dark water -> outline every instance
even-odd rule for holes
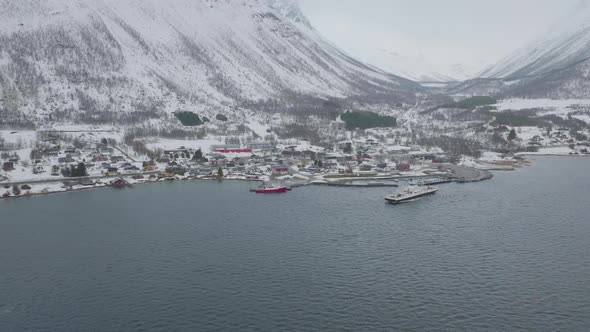
[[[0,202],[0,331],[283,331],[343,331],[439,330],[488,331],[590,331],[590,159],[544,158],[531,167],[513,173],[498,173],[493,181],[477,184],[442,186],[440,194],[401,206],[387,206],[382,198],[388,189],[302,188],[285,195],[263,196],[248,193],[248,183],[189,182],[148,185],[126,190],[108,189]]]

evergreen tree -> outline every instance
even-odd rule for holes
[[[192,112],[179,112],[175,113],[176,118],[185,126],[192,126],[190,127],[198,126],[203,124],[203,122],[200,117],[196,114]]]
[[[509,134],[508,136],[508,140],[511,141],[515,140],[517,137],[516,131],[513,129],[512,129]]]
[[[201,149],[198,149],[195,153],[192,159],[194,161],[198,161],[202,159],[203,158],[203,154]]]
[[[218,178],[220,179],[224,177],[223,169],[220,166],[218,169]]]
[[[78,177],[82,177],[87,176],[87,172],[85,164],[82,162],[81,161],[78,165],[77,170],[77,175]]]
[[[343,153],[348,154],[352,153],[352,145],[350,144],[346,144],[346,145],[343,149]]]
[[[65,177],[71,177],[72,175],[71,168],[69,167],[64,167],[62,170],[62,175]]]

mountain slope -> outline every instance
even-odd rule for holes
[[[581,0],[570,13],[556,24],[538,40],[509,56],[493,66],[483,71],[480,76],[486,78],[492,78],[515,79],[538,76],[573,66],[590,58],[590,2],[586,0]]]
[[[489,87],[491,82],[500,92],[509,96],[540,98],[590,98],[590,0],[581,0],[575,8],[538,40],[502,60],[495,65],[488,68],[479,75],[486,84],[481,84],[477,81],[465,85],[472,89],[484,91]]]
[[[183,110],[202,112],[226,111],[230,107],[238,107],[246,102],[293,99],[300,95],[339,98],[358,95],[389,94],[403,100],[412,99],[420,87],[412,82],[372,68],[349,57],[319,36],[293,1],[277,0],[34,0],[22,1],[0,0],[0,109],[5,119],[25,116],[42,120],[51,117],[74,117],[82,121],[108,121],[120,113],[135,113],[150,117],[156,113]]]

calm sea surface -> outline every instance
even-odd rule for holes
[[[391,331],[395,330],[450,331],[590,331],[590,159],[540,158],[531,167],[508,173],[496,173],[494,180],[478,184],[444,185],[437,195],[399,206],[386,205],[382,197],[390,190],[317,187],[304,187],[283,195],[264,196],[248,193],[249,183],[183,182],[146,185],[124,190],[105,189],[0,202],[0,331]]]

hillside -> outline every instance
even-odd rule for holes
[[[136,121],[155,117],[159,114],[187,110],[212,114],[247,105],[274,100],[277,108],[295,103],[300,98],[335,98],[385,96],[393,101],[412,101],[421,88],[412,82],[365,65],[351,58],[322,38],[313,28],[292,0],[175,0],[171,1],[145,0],[34,0],[22,1],[0,0],[0,111],[4,123],[43,122],[64,118],[85,122]]]
[[[480,93],[484,91],[498,92],[508,96],[536,98],[590,98],[590,79],[589,75],[590,63],[590,1],[582,0],[564,18],[560,20],[548,31],[539,37],[539,39],[517,51],[479,74],[483,80],[468,82],[455,91],[469,92],[475,89]],[[495,88],[490,90],[490,84]]]

